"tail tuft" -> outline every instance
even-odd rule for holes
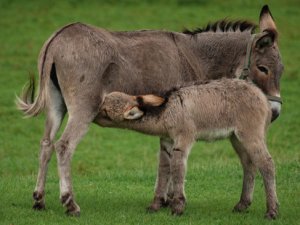
[[[41,112],[44,107],[44,102],[41,98],[41,94],[35,99],[34,100],[35,92],[35,87],[36,87],[34,74],[30,73],[29,76],[29,82],[25,84],[25,85],[20,96],[16,96],[16,100],[15,102],[18,109],[24,113],[26,117],[31,117],[36,116]]]

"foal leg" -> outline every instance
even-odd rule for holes
[[[48,163],[50,160],[53,150],[53,143],[57,132],[61,124],[66,112],[66,109],[62,98],[60,94],[56,88],[50,83],[49,97],[49,106],[47,107],[47,111],[45,129],[43,137],[40,143],[39,169],[37,179],[36,185],[35,189],[33,193],[34,203],[33,208],[37,210],[45,209],[45,201],[44,197],[45,193],[44,191],[46,179],[47,169]]]
[[[158,211],[161,207],[165,207],[169,205],[169,198],[171,198],[174,196],[169,196],[169,194],[167,195],[169,183],[171,182],[171,178],[170,167],[171,158],[173,143],[171,139],[161,138],[160,141],[160,145],[159,164],[158,173],[156,183],[155,191],[155,195],[153,200],[151,204],[148,208],[149,213],[150,212],[154,212]]]
[[[251,160],[254,164],[259,170],[262,176],[265,188],[266,198],[267,211],[265,217],[269,219],[275,219],[278,214],[278,201],[276,192],[275,175],[275,168],[274,163],[271,156],[268,151],[264,140],[257,138],[256,141],[246,142],[242,142]]]
[[[75,116],[70,115],[68,122],[64,131],[60,139],[55,143],[55,147],[57,158],[58,164],[58,168],[60,179],[60,198],[62,203],[67,209],[66,213],[69,215],[78,216],[80,215],[80,208],[75,201],[74,198],[71,181],[71,174],[70,167],[71,159],[77,145],[88,129],[88,127],[93,118],[86,119],[82,116]]]
[[[171,160],[171,173],[173,185],[174,196],[171,204],[171,208],[172,214],[179,215],[183,214],[185,206],[186,199],[184,189],[184,183],[186,171],[186,167],[188,155],[192,146],[193,140],[189,138],[185,137],[179,137],[175,142],[175,143]]]
[[[232,146],[233,146],[240,159],[243,169],[243,184],[241,196],[239,201],[234,207],[233,212],[244,212],[251,205],[253,197],[253,194],[255,182],[256,168],[249,157],[248,154],[242,145],[239,141],[234,135],[231,139]]]

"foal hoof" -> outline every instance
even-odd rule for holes
[[[45,204],[43,198],[43,194],[36,191],[34,191],[33,194],[33,198],[35,202],[33,206],[33,209],[38,210],[44,210],[45,208]]]
[[[161,207],[166,208],[170,206],[172,201],[172,199],[168,198],[167,198],[166,202],[165,200],[161,203]]]
[[[265,218],[269,220],[275,220],[277,217],[277,213],[273,212],[269,212],[265,214]]]
[[[45,210],[45,206],[44,202],[35,202],[32,208],[35,210],[40,210],[38,211]]]
[[[150,206],[146,209],[148,213],[153,213],[159,211],[160,208],[164,208],[169,206],[169,202],[164,200],[164,198],[162,197],[155,197],[153,201]]]
[[[278,215],[278,209],[274,209],[276,210],[270,210],[265,214],[265,218],[269,220],[273,220],[277,219]]]

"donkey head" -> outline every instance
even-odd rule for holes
[[[131,96],[121,92],[112,92],[105,96],[105,97],[101,107],[101,111],[102,115],[111,120],[116,122],[120,122],[126,120],[133,120],[141,118],[144,114],[143,109],[148,106],[159,106],[165,102],[165,99],[154,95]]]
[[[278,46],[278,34],[276,26],[268,6],[264,6],[261,11],[260,18],[259,26],[261,33],[256,35],[252,45],[252,52],[249,78],[259,87],[261,88],[266,95],[280,97],[280,80],[283,70],[283,66]],[[272,120],[274,120],[279,116],[281,108],[281,103],[273,100],[269,100],[271,104],[272,110]]]

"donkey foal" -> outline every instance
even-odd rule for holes
[[[170,155],[170,166],[166,166],[161,163],[159,171],[164,171],[164,175],[170,173],[169,177],[158,175],[157,184],[154,200],[148,209],[156,211],[166,204],[169,182],[173,182],[170,199],[170,205],[173,214],[179,215],[184,212],[185,202],[184,183],[187,159],[194,142],[198,140],[212,141],[229,137],[232,145],[240,158],[244,173],[242,193],[239,201],[234,208],[234,211],[244,211],[250,206],[252,199],[256,169],[260,171],[263,178],[266,195],[267,208],[266,217],[270,219],[275,219],[278,213],[278,203],[275,185],[275,171],[274,164],[266,145],[266,133],[267,127],[270,123],[272,114],[270,105],[265,96],[257,87],[245,81],[229,79],[224,79],[204,84],[196,84],[171,90],[166,94],[164,98],[152,95],[134,96],[119,92],[113,92],[106,95],[100,110],[100,115],[95,119],[98,123],[107,126],[131,129],[148,134],[160,136],[163,144],[164,154]]]

